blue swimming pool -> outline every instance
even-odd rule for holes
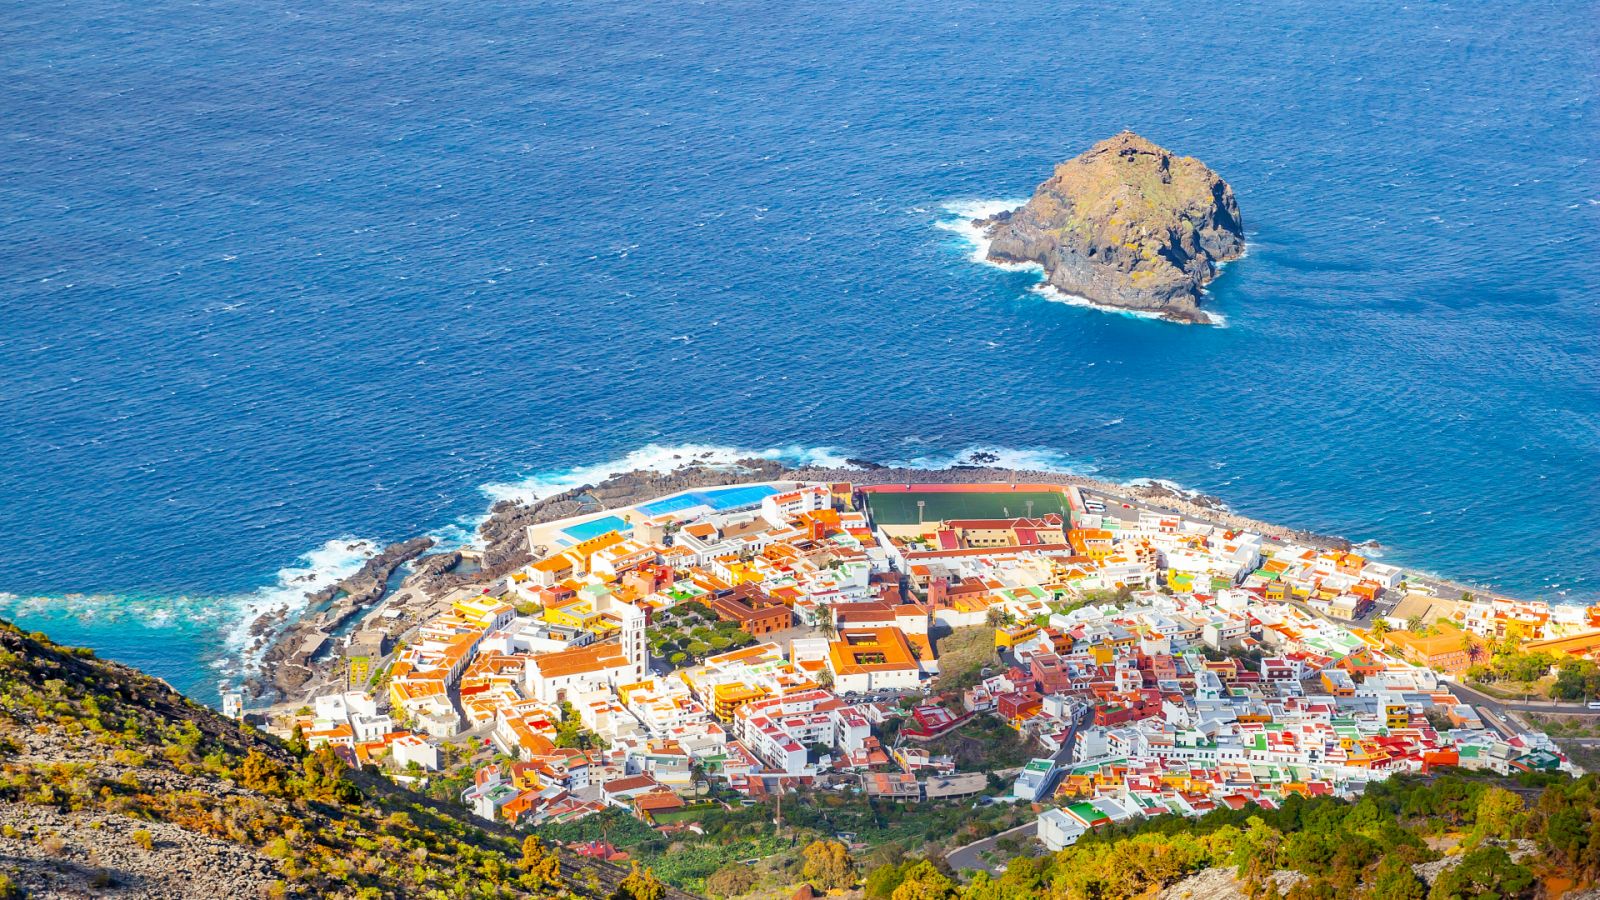
[[[777,489],[766,485],[748,485],[691,492],[640,505],[637,510],[651,516],[677,512],[703,505],[717,511],[725,511],[758,504],[767,497],[777,493]]]
[[[575,525],[562,530],[563,535],[571,539],[571,543],[578,543],[601,535],[611,531],[629,532],[632,528],[622,518],[613,515],[599,518]]]

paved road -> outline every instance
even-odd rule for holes
[[[981,854],[995,850],[998,840],[1006,836],[1031,837],[1036,827],[1035,821],[958,848],[947,855],[946,859],[957,872],[963,869],[985,870],[993,873],[998,869],[981,858]],[[1087,710],[1082,714],[1076,716],[1070,725],[1068,736],[1052,759],[1058,768],[1071,764],[1077,733],[1081,725],[1088,721],[1089,715]],[[1047,796],[1054,793],[1054,783],[1060,776],[1059,771],[1046,790]]]
[[[1509,711],[1515,711],[1589,715],[1600,717],[1600,710],[1591,710],[1582,702],[1530,701],[1502,700],[1460,683],[1450,682],[1446,684],[1451,693],[1463,700],[1474,705],[1485,707],[1501,715]]]
[[[998,841],[1008,836],[1023,839],[1032,836],[1037,827],[1034,821],[1025,824],[958,848],[947,855],[946,860],[954,870],[958,872],[964,869],[981,870],[995,873],[999,868],[983,859],[982,854],[996,850]]]

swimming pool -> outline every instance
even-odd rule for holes
[[[778,493],[777,489],[767,485],[747,485],[689,492],[638,506],[640,512],[649,516],[680,512],[698,506],[706,506],[716,511],[724,511],[758,504],[767,497]]]
[[[578,543],[601,535],[611,531],[617,531],[625,533],[631,530],[631,526],[618,516],[610,515],[579,524],[563,529],[561,534],[570,539],[570,543]]]

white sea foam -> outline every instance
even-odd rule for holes
[[[768,459],[794,465],[810,465],[841,468],[848,467],[845,452],[833,447],[808,448],[797,445],[757,449],[710,444],[661,445],[653,443],[611,461],[535,474],[514,481],[485,484],[479,490],[494,502],[505,500],[531,501],[567,491],[585,484],[596,484],[613,475],[633,471],[668,472],[690,464],[732,468],[741,460],[753,458]]]
[[[902,459],[884,461],[884,465],[917,469],[938,470],[960,465],[974,465],[1022,471],[1039,471],[1088,476],[1098,470],[1092,464],[1077,460],[1055,450],[1040,448],[1024,449],[988,446],[973,446],[951,453],[937,453]]]
[[[272,583],[252,592],[221,599],[217,605],[229,613],[227,620],[232,625],[223,631],[221,651],[211,664],[225,683],[239,678],[254,670],[260,664],[259,651],[255,645],[259,638],[251,633],[252,626],[262,615],[282,613],[284,622],[291,622],[306,608],[308,595],[353,575],[381,549],[379,542],[353,537],[343,537],[326,541],[322,546],[304,554],[292,565],[278,570]]]
[[[1122,483],[1130,487],[1153,486],[1160,486],[1176,494],[1185,499],[1191,500],[1208,495],[1202,491],[1190,488],[1166,479],[1141,477],[1127,480]],[[1210,498],[1224,510],[1230,509],[1227,505],[1214,498]]]
[[[992,240],[974,222],[1024,205],[1027,200],[962,200],[945,203],[940,206],[949,215],[935,222],[935,227],[960,235],[971,248],[969,260],[1006,271],[1026,271],[1038,274],[1041,282],[1028,289],[1049,301],[1142,319],[1170,322],[1167,318],[1152,312],[1128,309],[1095,302],[1087,298],[1065,292],[1044,282],[1044,267],[1032,262],[1016,263],[998,262],[987,258]],[[1224,316],[1207,308],[1205,312],[1214,327],[1228,327]]]
[[[851,468],[845,452],[833,447],[804,447],[797,445],[759,449],[713,444],[689,444],[665,445],[652,443],[618,458],[605,462],[540,472],[511,481],[487,483],[478,487],[491,506],[502,501],[530,502],[565,492],[586,484],[596,484],[614,475],[634,471],[669,472],[689,464],[732,468],[741,460],[755,458],[774,460],[797,466],[810,465],[835,468]],[[438,542],[435,550],[481,549],[483,542],[477,530],[489,513],[485,512],[465,516],[428,533]]]
[[[1041,283],[1029,288],[1030,292],[1037,294],[1050,302],[1060,303],[1138,319],[1172,322],[1168,318],[1151,311],[1130,309],[1099,303],[1084,297],[1067,293],[1049,284]],[[1212,309],[1204,309],[1203,313],[1209,318],[1211,327],[1224,328],[1228,327],[1226,317]]]
[[[71,594],[56,596],[22,596],[0,593],[0,615],[28,618],[61,617],[102,628],[127,620],[147,629],[215,632],[219,638],[206,659],[224,682],[239,678],[259,662],[251,645],[257,640],[250,632],[251,625],[264,613],[282,611],[290,621],[305,607],[307,595],[356,573],[380,548],[375,541],[353,538],[333,539],[300,557],[295,564],[278,570],[272,583],[247,593],[220,596],[178,595],[152,597],[109,594]]]
[[[993,261],[987,258],[991,240],[975,222],[1024,205],[1028,201],[1022,200],[972,200],[954,201],[942,204],[941,208],[947,215],[936,222],[935,227],[958,234],[971,248],[970,259],[974,262],[1008,271],[1030,271],[1043,274],[1042,267],[1034,263],[1006,263]]]

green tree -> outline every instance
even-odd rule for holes
[[[1435,881],[1429,896],[1430,900],[1510,900],[1533,897],[1536,879],[1528,869],[1513,862],[1506,850],[1498,846],[1483,846],[1464,854],[1458,865],[1441,873]]]
[[[863,891],[867,900],[891,900],[892,896],[903,880],[908,870],[914,863],[910,861],[887,862],[872,870],[865,880]]]
[[[1277,868],[1278,851],[1284,836],[1276,829],[1269,826],[1258,816],[1251,816],[1247,821],[1245,831],[1241,834],[1229,859],[1229,863],[1236,867],[1239,878],[1265,877]]]
[[[1600,665],[1592,660],[1569,657],[1559,662],[1557,678],[1551,689],[1551,695],[1557,699],[1570,700],[1581,700],[1600,697]]]
[[[302,762],[305,778],[304,783],[306,795],[310,798],[347,804],[360,800],[361,793],[347,777],[347,767],[328,744],[323,744],[305,756]]]
[[[1525,817],[1523,800],[1517,795],[1500,787],[1489,787],[1483,792],[1478,801],[1475,813],[1475,825],[1472,837],[1478,841],[1488,838],[1510,839],[1518,835]]]
[[[597,735],[585,728],[575,708],[568,701],[562,701],[559,705],[561,720],[556,729],[555,745],[562,748],[591,749],[603,746],[603,742]]]
[[[1409,864],[1399,857],[1389,856],[1380,861],[1371,880],[1366,895],[1366,900],[1424,900],[1428,892],[1428,888],[1416,875]]]

